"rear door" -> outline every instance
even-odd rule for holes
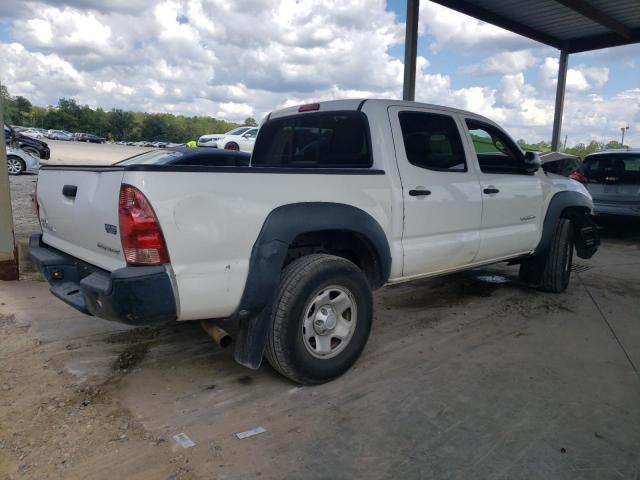
[[[524,155],[513,141],[502,131],[493,125],[472,119],[466,119],[467,135],[467,142],[473,148],[478,165],[483,207],[480,247],[476,261],[485,262],[532,251],[539,240],[542,222],[541,216],[543,195],[541,181],[537,174],[530,174],[523,171]]]
[[[123,169],[115,167],[92,168],[62,167],[58,169],[44,168],[40,170],[37,188],[37,196],[44,243],[91,264],[110,271],[127,266],[122,252],[119,231],[119,213],[118,208],[120,187],[123,176]]]
[[[395,106],[389,108],[389,112],[398,166],[402,183],[404,209],[403,246],[405,254],[403,276],[410,277],[455,269],[472,263],[478,251],[482,208],[482,202],[476,170],[467,161],[467,152],[461,137],[461,125],[457,117],[444,110],[424,108]]]

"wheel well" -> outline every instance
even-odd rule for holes
[[[590,216],[590,211],[587,207],[577,206],[564,208],[560,217],[569,219],[572,225],[574,236],[574,243],[578,256],[585,259],[590,258],[596,252],[600,242],[596,224]]]
[[[365,274],[373,288],[378,288],[384,284],[385,280],[382,276],[378,254],[370,241],[364,236],[356,232],[347,230],[322,230],[324,231],[309,232],[298,235],[289,245],[284,265],[303,256],[315,253],[324,253],[342,257],[356,264]]]

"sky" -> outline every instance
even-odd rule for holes
[[[67,0],[1,0],[0,5],[0,79],[13,95],[23,95],[39,106],[54,105],[63,96],[94,107],[208,116],[240,122],[250,115],[259,120],[270,111],[294,104],[341,98],[402,98],[406,0]],[[425,0],[420,7],[416,100],[466,109],[489,117],[504,126],[512,136],[534,143],[551,138],[559,51]],[[569,146],[579,142],[620,140],[620,127],[630,125],[624,144],[640,146],[640,44],[570,56],[562,137],[567,136]]]

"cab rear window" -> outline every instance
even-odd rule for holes
[[[587,157],[578,170],[584,175],[589,183],[609,183],[640,184],[640,154],[636,155],[624,154],[615,154],[607,155],[601,154]]]
[[[317,168],[366,168],[372,166],[366,116],[360,112],[319,112],[271,120],[262,126],[253,152],[251,166],[272,167]]]

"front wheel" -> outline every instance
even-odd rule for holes
[[[571,220],[564,218],[559,218],[548,250],[543,254],[524,261],[521,265],[519,275],[521,280],[544,291],[558,293],[563,292],[568,286],[570,280],[574,246],[573,237],[573,226]]]
[[[233,142],[229,142],[229,143],[225,145],[224,149],[229,150],[235,151],[239,151],[239,146],[237,143]]]
[[[283,375],[300,384],[319,384],[334,379],[348,370],[356,361],[366,345],[372,324],[372,294],[366,277],[358,267],[346,259],[326,254],[313,254],[301,258],[288,265],[283,272],[279,289],[271,314],[271,327],[267,337],[266,357],[270,364]]]
[[[20,158],[13,156],[8,156],[7,161],[8,173],[11,175],[20,175],[25,171],[25,166],[23,162]]]

